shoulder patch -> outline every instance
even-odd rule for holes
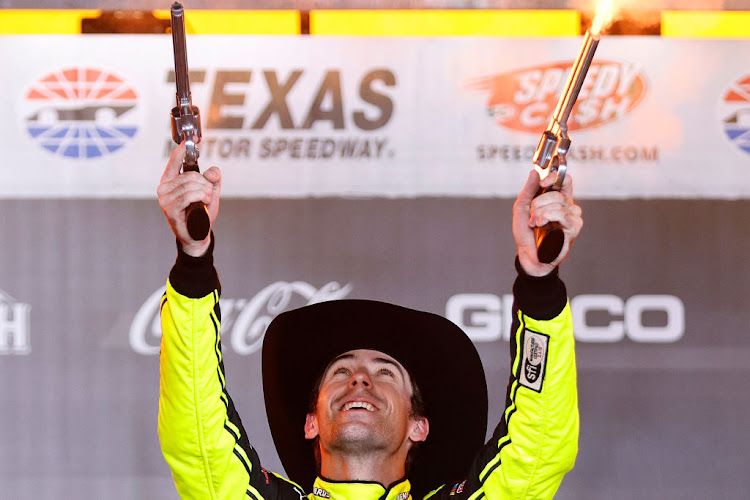
[[[537,392],[541,392],[545,373],[549,343],[549,336],[526,329],[523,334],[523,349],[521,355],[520,374],[518,378],[521,385]]]

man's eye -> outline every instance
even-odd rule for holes
[[[350,372],[347,368],[343,367],[339,367],[334,371],[334,375],[341,374],[343,374],[348,375]]]
[[[382,375],[384,375],[392,377],[394,376],[393,372],[390,370],[385,368],[381,368],[378,373]]]

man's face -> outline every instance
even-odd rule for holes
[[[370,350],[353,350],[338,356],[329,366],[322,379],[318,396],[316,413],[308,415],[305,427],[305,437],[309,439],[320,438],[321,449],[327,452],[364,453],[371,451],[382,451],[395,452],[401,448],[408,449],[411,445],[410,441],[422,441],[427,437],[428,427],[426,418],[413,418],[411,405],[412,385],[409,375],[400,363],[382,352]]]

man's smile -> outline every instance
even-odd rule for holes
[[[364,401],[351,401],[344,404],[340,409],[340,411],[357,410],[364,410],[372,412],[378,410],[376,406]]]

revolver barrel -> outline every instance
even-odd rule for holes
[[[175,71],[177,106],[181,108],[188,107],[187,112],[191,111],[189,109],[191,98],[189,84],[185,29],[184,14],[184,10],[181,4],[175,2],[171,7],[171,17],[172,35],[174,55]]]
[[[189,75],[187,57],[184,9],[180,3],[174,2],[171,7],[171,21],[175,71],[176,93],[176,105],[172,110],[172,126],[173,140],[178,144],[186,140],[186,156],[183,170],[199,170],[197,161],[199,153],[195,145],[194,136],[200,139],[201,135],[200,116],[198,108],[192,105],[192,100],[189,83]]]
[[[584,42],[576,59],[573,65],[564,91],[561,95],[554,113],[552,121],[556,121],[562,126],[567,128],[567,122],[573,107],[577,99],[599,42],[599,39],[594,37],[589,30],[587,31],[584,38]]]
[[[533,162],[540,173],[557,173],[557,178],[553,189],[560,189],[567,168],[566,157],[571,142],[567,132],[568,128],[567,123],[573,108],[576,102],[600,39],[587,31],[585,35],[583,44],[569,74],[566,85],[560,96],[553,114],[545,132],[543,133],[534,155]]]
[[[175,1],[171,7],[171,21],[174,56],[176,91],[176,106],[171,109],[172,134],[173,140],[179,144],[184,141],[186,146],[185,155],[182,166],[183,172],[190,171],[199,172],[198,160],[199,152],[196,146],[196,138],[199,142],[201,135],[200,113],[197,107],[192,105],[192,100],[189,85],[189,76],[187,58],[184,12],[182,5]],[[211,223],[207,208],[203,202],[197,201],[190,204],[185,210],[188,233],[193,240],[201,241],[208,237]]]

